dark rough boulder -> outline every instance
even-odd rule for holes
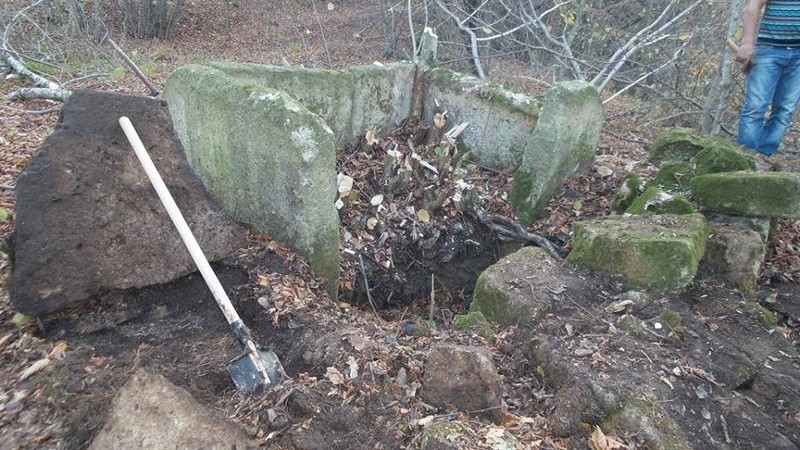
[[[426,360],[423,384],[420,394],[424,400],[436,406],[443,408],[453,406],[466,413],[499,422],[503,414],[502,389],[501,380],[492,361],[490,351],[481,347],[471,347],[449,344],[433,346]]]
[[[11,296],[14,307],[23,313],[37,315],[51,312],[111,290],[136,288],[165,283],[193,272],[195,267],[176,230],[156,195],[118,123],[119,116],[126,115],[130,118],[207,257],[212,261],[223,258],[244,244],[244,231],[216,206],[186,162],[179,142],[173,134],[170,117],[165,107],[156,99],[107,93],[79,91],[73,94],[63,108],[58,126],[35,154],[17,182],[16,228],[10,240],[13,265]]]

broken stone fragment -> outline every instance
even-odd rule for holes
[[[680,192],[670,192],[666,191],[659,186],[652,184],[647,187],[643,193],[636,198],[625,212],[629,214],[688,214],[697,213],[696,209],[686,197]]]
[[[745,230],[725,228],[712,228],[703,265],[712,272],[721,276],[729,283],[746,293],[754,293],[756,288],[760,268],[766,253],[766,245],[758,233],[752,230]]]
[[[102,450],[109,449],[128,450],[148,448],[157,449],[197,448],[227,450],[234,448],[241,449],[256,448],[256,443],[248,436],[240,425],[230,421],[222,415],[199,404],[187,391],[168,382],[163,376],[151,374],[140,368],[125,385],[114,400],[106,423],[90,445],[89,450]]]
[[[460,450],[464,445],[474,441],[474,434],[468,424],[456,421],[449,422],[432,422],[426,425],[422,433],[420,446],[420,450]]]
[[[541,248],[529,246],[521,249],[502,259],[482,272],[477,280],[470,309],[471,312],[481,312],[488,320],[503,325],[534,327],[550,310],[552,301],[557,300],[562,294],[568,295],[572,292],[579,292],[588,288],[587,282],[570,271]]]
[[[499,422],[505,407],[502,400],[503,391],[500,378],[492,361],[490,352],[485,348],[446,344],[440,344],[432,348],[426,360],[423,384],[419,394],[423,400],[437,407],[446,408],[450,405],[455,406],[461,412]]]

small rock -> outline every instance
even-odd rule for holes
[[[504,407],[502,400],[503,391],[500,378],[492,361],[490,352],[484,348],[445,344],[440,344],[432,348],[426,360],[423,384],[420,394],[423,400],[433,405],[441,407],[453,405],[463,412],[480,416],[497,422],[501,420]]]
[[[420,446],[420,450],[457,450],[463,448],[458,441],[467,441],[466,437],[471,437],[471,431],[468,425],[464,423],[454,421],[452,422],[434,422],[426,423],[422,435]]]
[[[135,373],[118,394],[113,403],[105,425],[95,438],[89,449],[96,450],[113,448],[123,450],[149,448],[202,448],[207,449],[256,448],[255,442],[250,439],[242,427],[228,420],[224,416],[206,408],[195,401],[188,392],[168,382],[163,376],[150,374],[141,368]]]

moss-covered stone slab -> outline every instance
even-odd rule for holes
[[[541,105],[540,101],[530,96],[514,92],[498,84],[485,81],[478,78],[444,69],[439,68],[428,71],[425,75],[425,89],[424,110],[426,121],[431,124],[434,112],[445,110],[449,113],[447,129],[465,122],[469,124],[465,131],[460,135],[460,140],[471,153],[472,157],[484,166],[499,170],[512,171],[521,164],[525,149],[529,147],[530,138],[537,126]]]
[[[339,255],[338,215],[334,205],[337,188],[335,170],[335,142],[333,132],[319,115],[313,113],[285,92],[263,87],[206,66],[188,65],[178,69],[170,76],[163,94],[168,104],[176,131],[181,140],[188,160],[211,193],[235,219],[286,243],[305,258],[316,274],[326,279],[329,293],[336,295],[340,268]]]
[[[560,291],[581,291],[586,288],[586,281],[578,277],[562,266],[561,262],[555,260],[543,249],[536,247],[526,247],[502,259],[485,270],[477,280],[470,311],[482,313],[490,321],[504,325],[534,326],[550,309],[550,303]]]
[[[697,135],[691,129],[685,128],[677,127],[665,130],[658,135],[651,146],[649,161],[655,165],[659,165],[665,161],[676,161],[689,162],[701,151],[707,146],[707,139]]]
[[[724,172],[745,171],[754,171],[756,167],[755,163],[741,150],[728,141],[720,138],[708,139],[705,148],[696,155],[694,159],[697,175],[701,175]]]
[[[685,196],[682,192],[667,192],[656,185],[652,184],[647,187],[643,193],[636,198],[625,212],[629,214],[692,214],[697,212],[696,208]]]
[[[706,254],[702,265],[713,273],[718,275],[732,285],[746,293],[755,293],[759,271],[766,253],[766,243],[756,231],[736,229],[724,227],[713,227],[708,240]]]
[[[336,147],[342,147],[372,128],[384,134],[395,128],[409,113],[411,106],[411,92],[413,88],[414,64],[402,63],[382,65],[357,66],[346,70],[330,70],[223,62],[208,62],[207,66],[215,68],[235,79],[261,87],[274,89],[286,92],[310,111],[322,117],[334,132]]]
[[[686,286],[696,275],[699,262],[704,253],[708,227],[703,216],[699,214],[687,215],[611,216],[574,223],[573,251],[567,257],[568,263],[618,279],[628,286],[634,288],[666,290],[680,289]]]
[[[757,172],[741,171],[737,172],[718,173],[699,176],[692,181],[692,193],[694,198],[703,209],[719,212],[758,217],[800,218],[800,173],[788,172]]]
[[[537,125],[523,155],[522,164],[517,168],[508,195],[509,202],[513,207],[520,221],[524,224],[529,224],[538,216],[557,188],[567,179],[587,169],[593,161],[603,121],[603,108],[596,89],[589,83],[578,81],[571,81],[557,85],[551,89],[545,97]]]
[[[689,163],[677,161],[667,161],[662,164],[650,184],[654,184],[666,190],[680,190],[689,189],[691,181],[696,174],[694,165]]]

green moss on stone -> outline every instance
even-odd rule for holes
[[[642,192],[644,188],[642,181],[638,174],[631,172],[624,176],[619,188],[615,191],[612,203],[613,210],[619,213],[625,211]]]
[[[508,293],[496,287],[490,285],[484,271],[477,279],[473,296],[473,301],[470,307],[470,313],[475,312],[479,312],[487,319],[497,323],[512,323],[515,319],[510,311],[511,305],[511,300]]]
[[[683,340],[686,330],[681,316],[678,312],[671,310],[664,310],[659,316],[659,321],[671,331],[678,340]]]
[[[756,319],[764,325],[770,327],[775,327],[778,323],[778,317],[773,311],[756,302],[747,302],[743,304],[742,309],[747,314]]]
[[[696,170],[698,175],[725,172],[755,170],[755,164],[740,150],[727,141],[718,138],[709,141],[707,147],[697,154],[695,158]]]
[[[471,331],[485,339],[490,339],[494,333],[492,326],[482,312],[478,311],[471,311],[465,315],[456,315],[453,322],[453,329],[457,331]]]
[[[708,227],[703,216],[699,214],[683,215],[631,216],[610,216],[574,224],[573,251],[566,257],[569,263],[621,279],[625,284],[635,288],[671,289],[682,288],[693,279],[700,259],[705,251],[705,243]]]
[[[692,181],[692,191],[694,199],[703,207],[709,210],[749,216],[764,217],[800,218],[800,173],[788,172],[761,172],[740,171],[710,174],[695,177]]]
[[[657,165],[665,161],[676,161],[689,162],[701,151],[706,147],[707,143],[706,139],[693,133],[691,129],[679,127],[665,130],[656,138],[651,147],[650,152],[650,162]]]
[[[501,84],[482,80],[474,76],[467,75],[442,68],[436,68],[426,72],[426,79],[437,84],[441,90],[457,90],[461,92],[471,92],[484,99],[489,99],[498,106],[506,107],[511,110],[517,110],[530,117],[538,117],[541,109],[541,102],[536,99],[523,94],[516,93]]]
[[[602,429],[609,432],[621,435],[636,433],[639,438],[643,440],[643,448],[650,450],[683,450],[692,448],[677,423],[671,419],[672,415],[665,409],[661,401],[649,393],[633,393],[618,410],[611,412],[603,422]]]
[[[666,190],[677,190],[689,188],[691,180],[695,177],[695,168],[688,162],[670,161],[662,164],[658,172],[651,183],[656,185]]]
[[[646,188],[644,192],[633,201],[631,205],[625,212],[629,214],[673,214],[680,215],[697,213],[697,211],[690,201],[680,192],[672,193],[666,192],[656,185],[651,185]]]
[[[467,424],[460,422],[453,421],[451,422],[430,422],[423,430],[419,450],[455,450],[460,447],[459,443],[465,440],[464,438],[471,437],[474,439],[472,430]]]

